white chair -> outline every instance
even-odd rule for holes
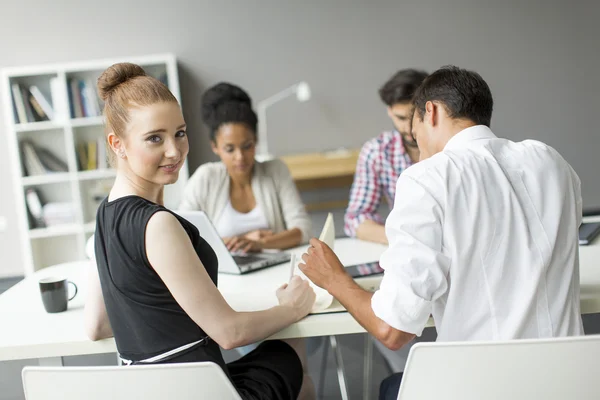
[[[163,364],[139,366],[81,367],[24,367],[22,375],[26,400],[82,400],[130,400],[134,399],[155,400],[175,399],[182,400],[214,399],[233,400],[242,400],[221,368],[212,362],[197,363]]]
[[[431,400],[435,399],[462,400],[531,400],[535,399],[554,400],[563,400],[568,399],[587,400],[600,399],[600,335],[579,337],[493,342],[428,343],[419,343],[413,346],[410,352],[397,400]]]

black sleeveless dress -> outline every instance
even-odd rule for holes
[[[255,350],[234,363],[225,364],[219,347],[185,312],[175,300],[162,280],[150,264],[146,255],[145,232],[148,221],[156,212],[165,211],[172,213],[179,221],[188,234],[194,248],[212,281],[217,285],[218,271],[218,260],[212,248],[201,236],[193,224],[162,206],[132,194],[109,202],[106,198],[99,207],[96,220],[95,249],[96,259],[105,305],[120,356],[136,363],[191,343],[204,339],[201,343],[158,362],[194,362],[211,361],[221,366],[243,397],[250,399],[287,399],[296,398],[302,382],[302,367],[296,354],[290,346],[280,341],[265,341]]]

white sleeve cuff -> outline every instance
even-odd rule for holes
[[[372,295],[371,306],[373,311],[376,316],[392,327],[401,331],[414,334],[420,337],[430,316],[429,308],[425,304],[421,307],[416,307],[411,310],[404,310],[399,308],[398,305],[386,298],[382,292],[379,290]]]

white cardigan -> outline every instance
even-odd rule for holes
[[[302,233],[302,243],[307,242],[311,234],[311,222],[287,167],[281,160],[276,159],[264,162],[255,162],[251,184],[256,201],[265,214],[270,228],[275,234],[289,229],[298,228]],[[212,162],[201,165],[188,180],[180,206],[180,210],[203,210],[215,224],[229,200],[230,179],[225,166],[222,162]]]

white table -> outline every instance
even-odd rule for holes
[[[38,358],[42,364],[48,365],[59,362],[62,356],[93,354],[116,352],[116,346],[113,338],[93,342],[88,339],[84,331],[83,311],[87,282],[86,276],[90,263],[86,261],[79,261],[45,268],[28,277],[8,290],[0,296],[0,318],[3,322],[3,326],[0,330],[0,361],[8,360]],[[219,288],[230,305],[238,311],[250,311],[264,309],[277,304],[275,290],[289,279],[289,263],[238,276],[219,274]],[[312,315],[275,334],[272,338],[289,338],[334,335],[365,332],[349,313],[340,313]],[[50,276],[64,276],[78,285],[79,292],[75,299],[69,303],[69,307],[66,312],[51,314],[46,313],[42,304],[38,286],[39,279]],[[351,239],[340,239],[336,244],[336,251],[346,265],[377,260],[385,246]],[[294,250],[300,253],[304,247]]]
[[[46,268],[37,272],[19,283],[0,296],[0,318],[3,322],[0,332],[0,361],[8,360],[38,358],[41,365],[61,365],[62,356],[94,354],[116,352],[114,338],[93,342],[86,338],[83,326],[83,308],[86,291],[86,275],[89,262],[73,262]],[[276,304],[275,290],[289,278],[289,264],[285,264],[240,276],[220,274],[218,285],[225,298],[234,309],[241,311],[249,311],[263,309]],[[273,338],[286,338],[336,335],[366,332],[348,312],[311,315],[274,335]],[[581,310],[583,314],[600,312],[600,239],[593,244],[580,249]],[[42,277],[63,275],[79,286],[79,293],[65,313],[49,314],[44,311],[37,283]],[[338,239],[335,250],[345,265],[372,261],[378,259],[386,246],[351,239]]]

